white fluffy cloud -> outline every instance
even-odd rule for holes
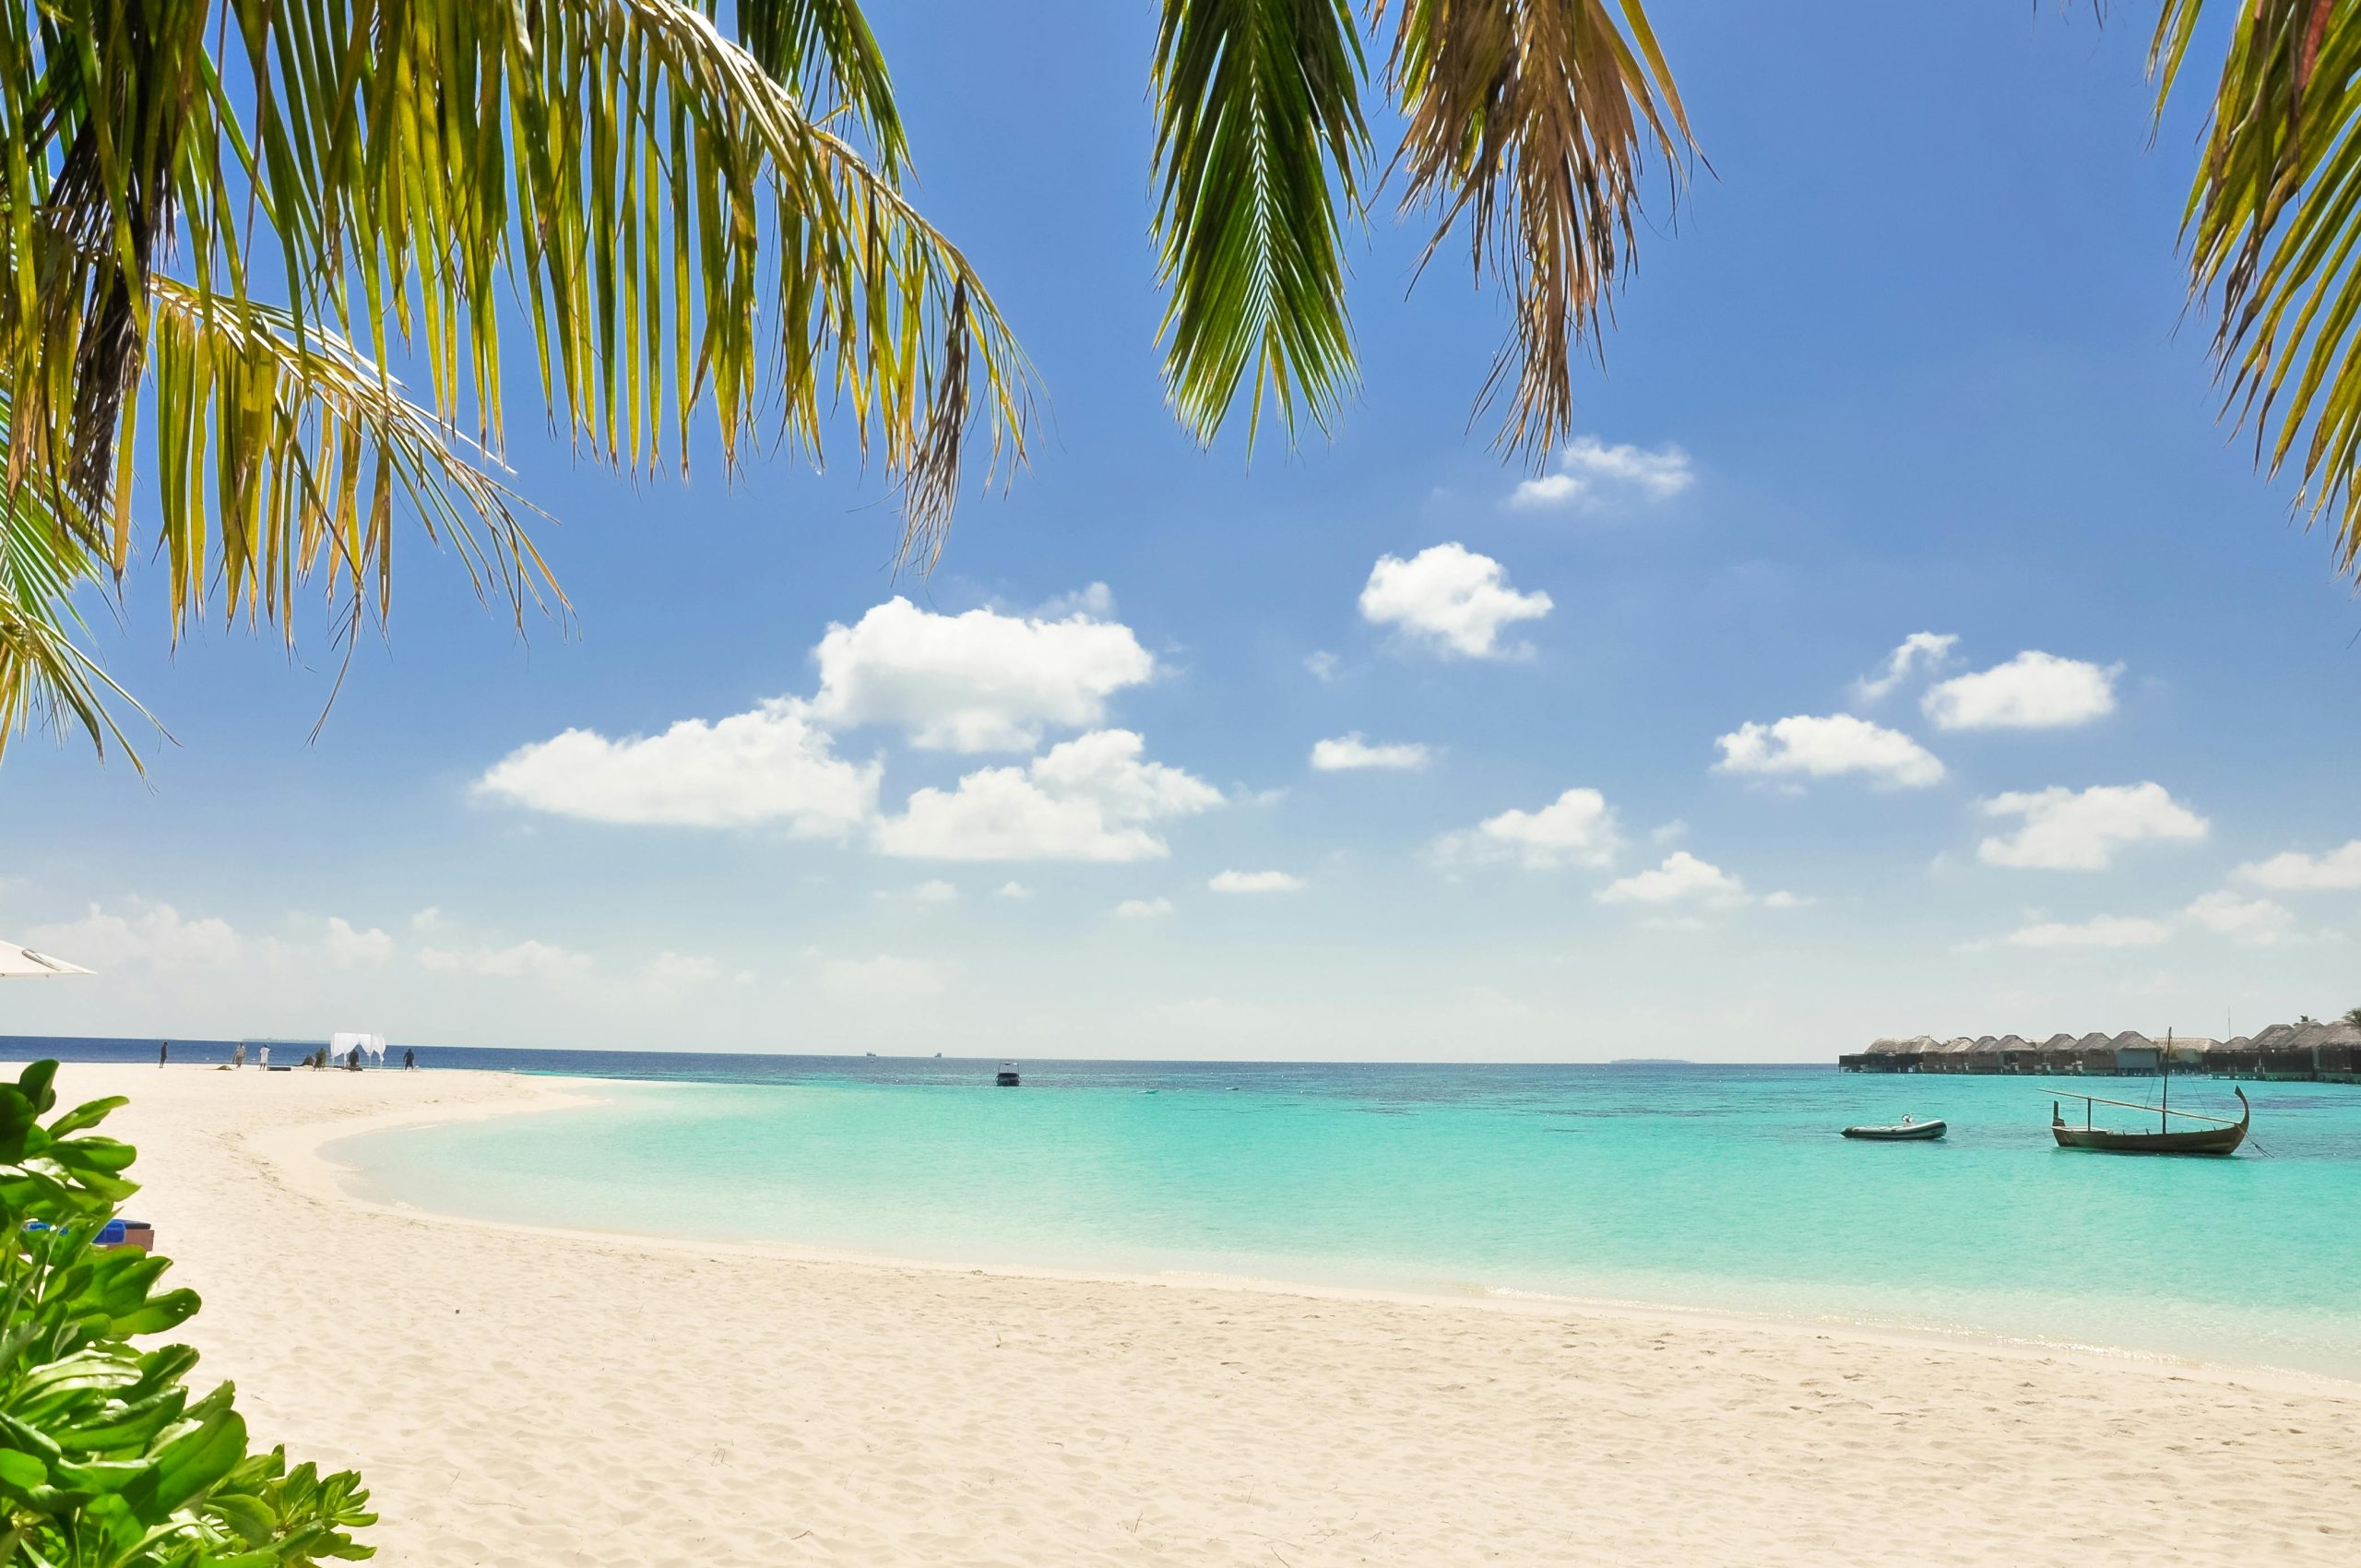
[[[1602,867],[1610,861],[1622,842],[1615,814],[1596,789],[1572,788],[1538,811],[1510,810],[1481,822],[1476,828],[1445,835],[1435,846],[1437,859],[1444,863],[1514,859],[1536,870],[1565,866]]]
[[[1831,777],[1859,773],[1882,785],[1920,788],[1940,782],[1946,775],[1942,763],[1908,736],[1852,715],[1791,716],[1767,725],[1752,721],[1716,740],[1723,754],[1716,771],[1770,776]]]
[[[1168,916],[1172,912],[1173,905],[1169,898],[1157,897],[1151,899],[1126,899],[1115,906],[1111,912],[1118,918],[1136,920],[1157,919]]]
[[[1280,871],[1246,872],[1227,870],[1215,875],[1208,883],[1209,888],[1216,893],[1250,895],[1299,891],[1307,885],[1303,878]]]
[[[1879,700],[1918,673],[1939,670],[1958,640],[1956,634],[1913,633],[1892,650],[1878,675],[1859,679],[1855,684],[1856,698],[1866,703]]]
[[[1521,593],[1513,589],[1501,563],[1452,542],[1430,547],[1408,560],[1388,555],[1378,560],[1358,600],[1361,614],[1372,624],[1391,625],[1439,653],[1474,658],[1515,656],[1528,650],[1520,646],[1504,649],[1498,641],[1502,626],[1547,615],[1553,602],[1545,592]]]
[[[382,965],[391,957],[394,948],[393,938],[381,929],[358,930],[341,917],[330,917],[326,921],[321,946],[326,960],[337,968],[359,968]]]
[[[1110,695],[1152,679],[1156,663],[1127,625],[1094,618],[1091,610],[1112,607],[1104,592],[1083,596],[1074,612],[1059,619],[1015,616],[983,608],[951,616],[923,611],[899,596],[869,611],[854,625],[831,624],[814,651],[821,684],[809,707],[814,720],[836,727],[880,723],[902,727],[916,746],[966,753],[1031,750],[1049,728],[1087,729],[1103,721]]]
[[[2080,923],[2045,922],[2027,925],[2000,939],[2010,945],[2035,948],[2098,947],[2117,949],[2156,945],[2169,940],[2173,928],[2162,921],[2131,917],[2102,916]]]
[[[2294,916],[2284,907],[2267,898],[2245,898],[2225,889],[2201,896],[2183,910],[2188,919],[2243,946],[2271,946],[2289,938],[2294,929]]]
[[[952,790],[922,789],[912,795],[903,814],[878,821],[874,840],[881,852],[900,857],[963,861],[1125,861],[1164,857],[1169,849],[1146,825],[1208,810],[1223,802],[1219,790],[1179,768],[1141,760],[1143,739],[1132,731],[1101,730],[1062,743],[1023,767],[992,767],[967,774]]]
[[[2124,668],[2067,659],[2036,650],[2025,650],[2001,665],[1940,683],[1926,694],[1921,707],[1931,720],[1944,730],[2043,729],[2072,727],[2104,717],[2115,710],[2114,683]]]
[[[1731,904],[1746,901],[1748,896],[1739,878],[1683,850],[1672,853],[1658,867],[1619,879],[1596,894],[1599,902],[1659,905],[1687,902]]]
[[[691,988],[713,984],[721,978],[722,967],[716,959],[705,955],[685,955],[667,949],[661,952],[645,966],[644,976],[649,983],[660,988]]]
[[[943,991],[946,977],[943,966],[931,961],[882,954],[864,959],[835,957],[823,961],[818,977],[822,988],[839,1000],[871,1004],[929,998]]]
[[[2361,839],[2355,839],[2337,849],[2314,856],[2290,850],[2264,861],[2240,865],[2234,873],[2238,879],[2260,886],[2290,892],[2361,890]]]
[[[226,921],[211,917],[185,920],[172,905],[136,898],[128,900],[128,913],[115,913],[93,902],[83,918],[71,921],[37,927],[26,934],[26,944],[40,951],[101,973],[133,965],[158,969],[228,969],[241,964],[245,943]]]
[[[1694,478],[1690,456],[1679,445],[1668,444],[1653,451],[1627,444],[1608,445],[1588,435],[1577,438],[1559,455],[1557,471],[1521,482],[1507,499],[1510,505],[1522,508],[1550,508],[1626,495],[1655,502],[1667,499],[1689,488]]]
[[[2206,819],[2174,800],[2161,784],[2146,782],[2130,786],[2099,786],[2077,791],[2056,786],[2041,791],[2004,793],[1981,802],[1981,811],[1989,817],[2020,817],[2023,826],[2012,836],[1986,837],[1979,846],[1979,856],[1985,862],[2009,867],[2053,869],[2102,869],[2126,846],[2151,841],[2202,840],[2211,828]]]
[[[554,944],[528,939],[507,946],[458,949],[432,946],[421,948],[416,957],[421,967],[433,972],[470,974],[499,979],[555,978],[587,974],[593,967],[588,956]]]
[[[1019,900],[1027,899],[1033,897],[1031,889],[1016,880],[1008,880],[997,891],[997,896],[1005,898]]]
[[[1365,769],[1413,770],[1425,767],[1432,759],[1431,748],[1418,742],[1372,743],[1366,741],[1360,732],[1355,731],[1341,737],[1319,741],[1311,750],[1311,764],[1315,770],[1329,771]]]
[[[875,818],[881,766],[849,762],[834,752],[833,730],[869,724],[897,725],[918,747],[967,753],[1033,749],[1049,728],[1097,726],[1112,694],[1153,678],[1156,664],[1129,627],[1103,618],[1113,607],[1103,584],[1052,604],[1062,614],[1024,616],[982,608],[954,616],[929,612],[898,597],[874,607],[852,625],[832,624],[814,650],[820,688],[810,700],[782,696],[720,720],[685,719],[658,734],[615,739],[581,728],[519,748],[489,770],[474,786],[476,794],[588,821],[714,827],[780,826],[801,837],[842,837]]]
[[[611,740],[589,730],[573,729],[514,751],[475,783],[474,792],[552,814],[609,823],[720,827],[779,825],[799,837],[841,836],[873,814],[880,771],[877,763],[856,765],[835,755],[829,735],[813,722],[807,704],[782,697],[721,720],[683,719],[658,735]]]

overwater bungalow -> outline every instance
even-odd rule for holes
[[[2054,1075],[2078,1075],[2081,1069],[2076,1037],[2061,1031],[2050,1037],[2039,1047],[2044,1072]]]
[[[2236,1037],[2226,1041],[2221,1042],[2204,1051],[2201,1063],[2203,1071],[2215,1077],[2253,1076],[2258,1071],[2257,1061],[2249,1037]]]
[[[1891,1049],[1896,1042],[1894,1037],[1879,1037],[1864,1051],[1841,1055],[1838,1060],[1841,1070],[1850,1072],[1891,1072]]]
[[[2327,1024],[2309,1021],[2272,1026],[2253,1037],[2217,1041],[2207,1037],[2170,1035],[2159,1039],[2130,1029],[2111,1037],[2095,1031],[2078,1037],[2060,1032],[2036,1044],[2020,1035],[1951,1038],[1941,1042],[1928,1036],[1879,1038],[1866,1051],[1838,1056],[1842,1070],[1858,1072],[2000,1075],[2155,1075],[2168,1063],[2175,1073],[2206,1073],[2217,1077],[2293,1081],[2322,1080],[2361,1084],[2361,1026],[2343,1021]]]
[[[1918,1070],[1916,1041],[1892,1037],[1881,1037],[1872,1041],[1867,1052],[1839,1057],[1840,1067],[1846,1071],[1888,1073],[1904,1072]]]
[[[2255,1035],[2249,1048],[2254,1060],[2253,1075],[2266,1080],[2284,1081],[2308,1081],[2316,1075],[2313,1033],[2325,1028],[2316,1024],[2282,1025],[2272,1026]]]
[[[2315,1059],[2319,1077],[2324,1081],[2343,1083],[2361,1083],[2361,1028],[2347,1021],[2321,1027],[2323,1036],[2315,1043]]]

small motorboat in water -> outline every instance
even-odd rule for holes
[[[995,1081],[996,1087],[1019,1087],[1021,1082],[1019,1072],[1013,1062],[1004,1062],[996,1073]]]
[[[1940,1139],[1947,1134],[1947,1123],[1940,1119],[1923,1123],[1909,1120],[1898,1124],[1846,1126],[1841,1134],[1847,1139],[1872,1141],[1924,1141]]]

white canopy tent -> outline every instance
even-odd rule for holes
[[[382,1034],[339,1031],[332,1034],[330,1047],[331,1063],[342,1063],[355,1048],[382,1066],[387,1047]]]
[[[92,970],[12,943],[0,945],[0,978],[30,978],[67,975],[89,975]]]

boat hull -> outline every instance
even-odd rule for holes
[[[2052,1130],[2058,1147],[2128,1154],[2225,1155],[2235,1153],[2246,1136],[2247,1127],[2242,1124],[2191,1132],[2164,1133],[2133,1133],[2052,1125]]]
[[[1947,1123],[1939,1120],[1928,1123],[1882,1126],[1853,1126],[1843,1129],[1842,1134],[1845,1138],[1865,1141],[1929,1141],[1942,1138],[1947,1131]]]

